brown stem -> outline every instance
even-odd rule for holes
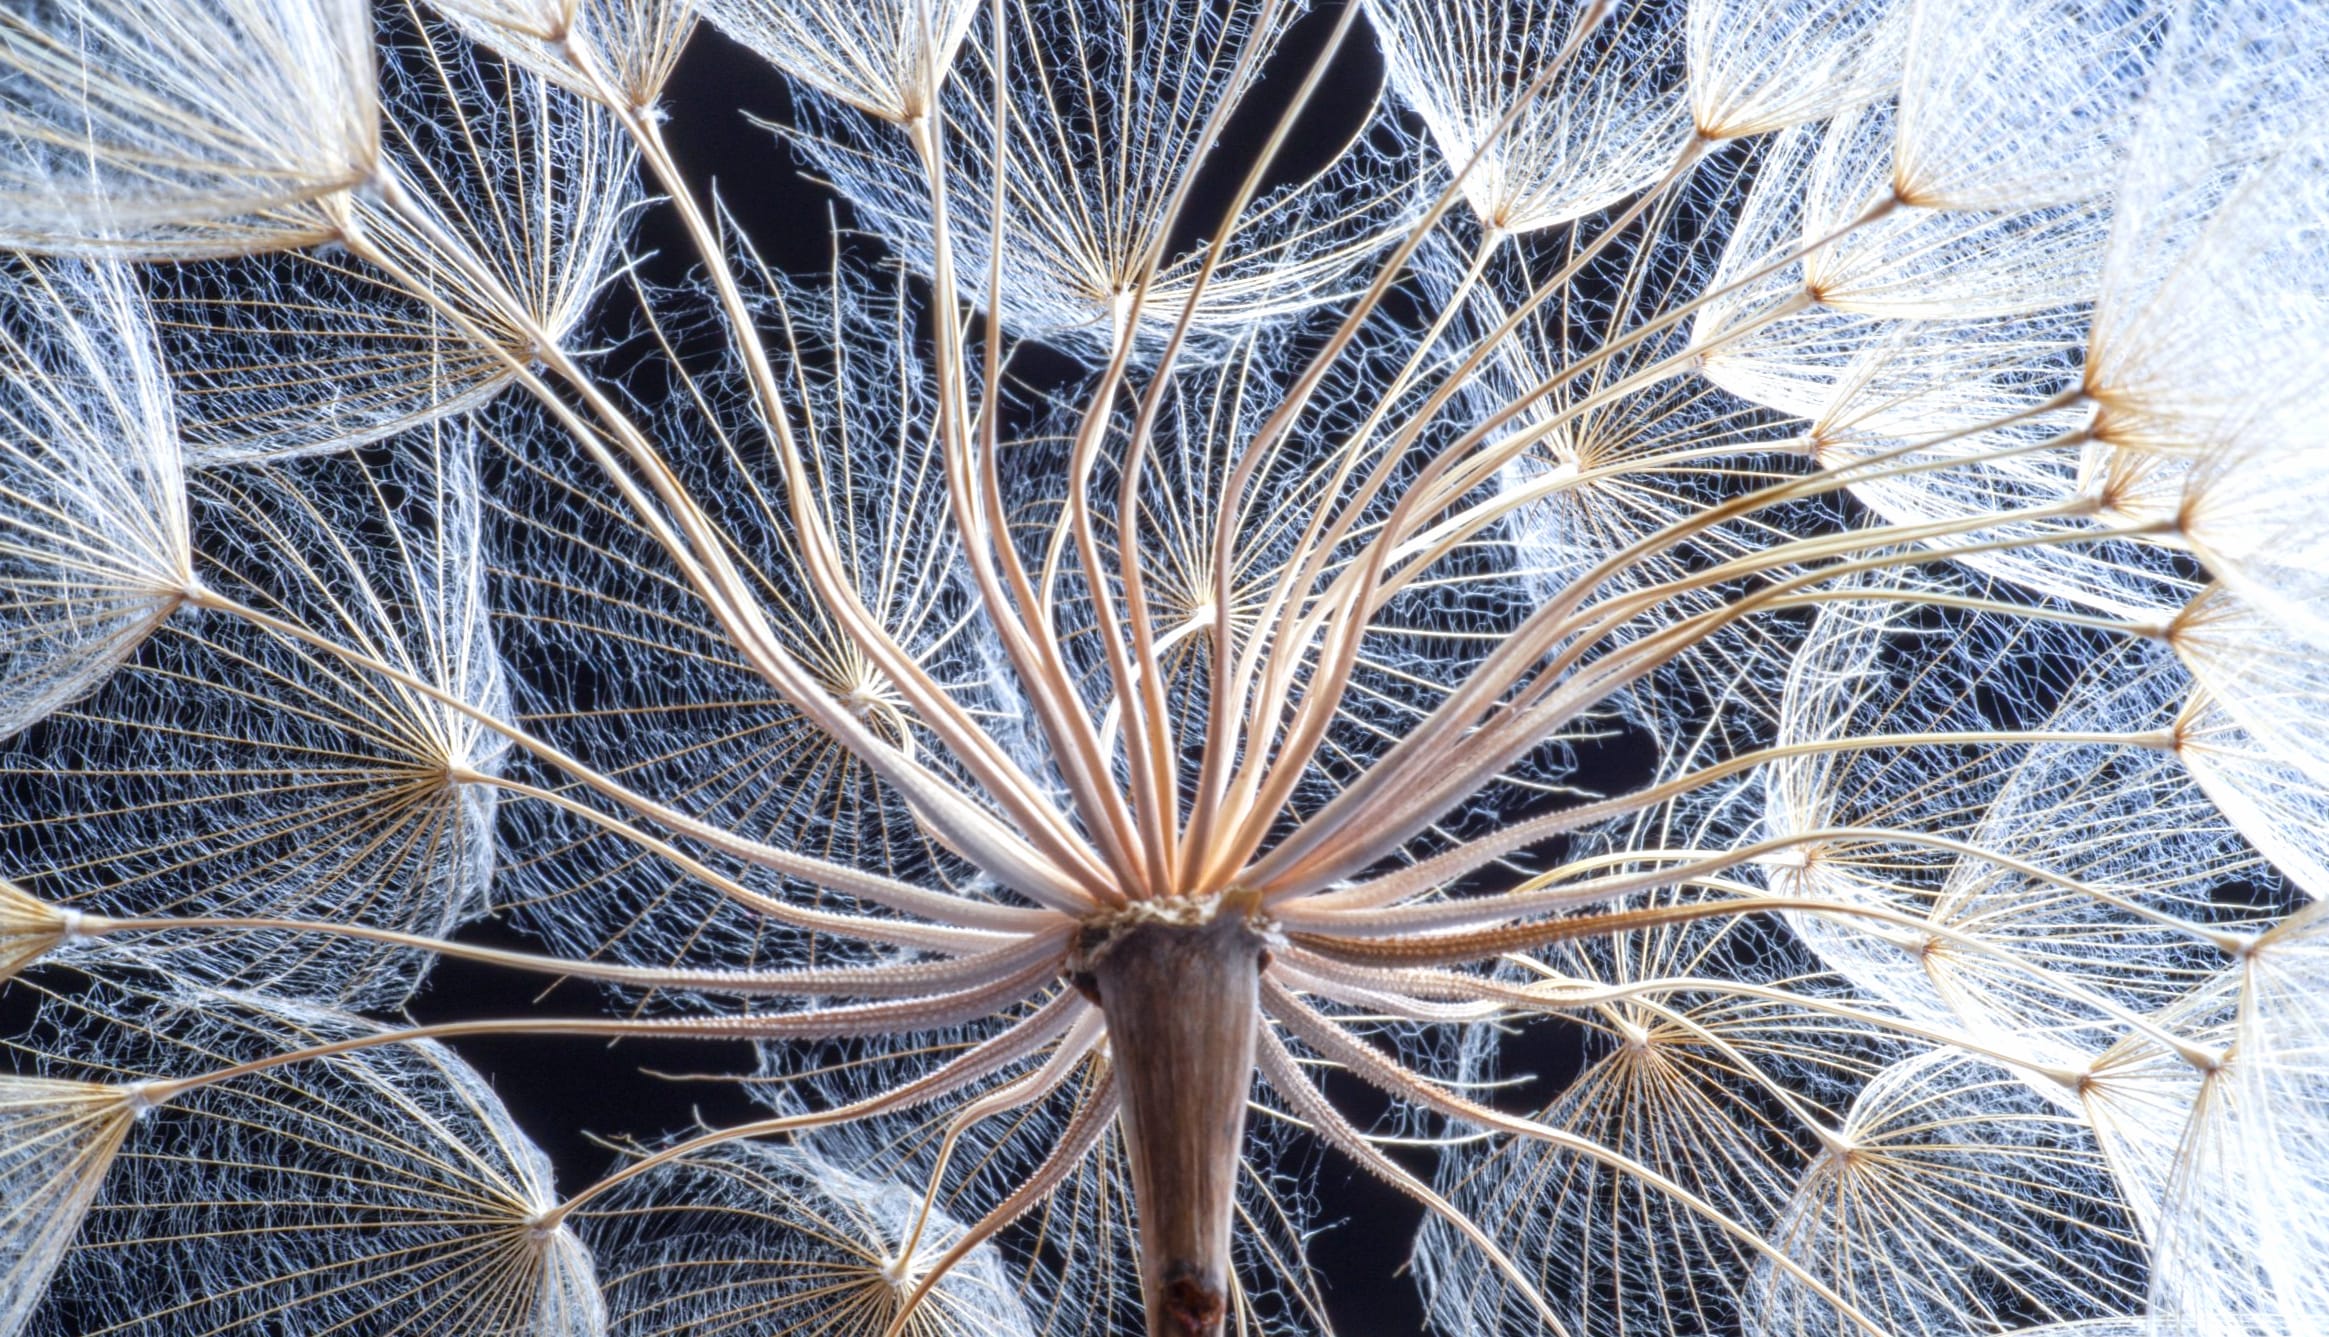
[[[1108,1022],[1109,1041],[1122,1090],[1121,1124],[1128,1147],[1139,1221],[1142,1281],[1150,1337],[1220,1337],[1232,1294],[1228,1245],[1247,1103],[1254,1072],[1262,941],[1242,915],[1227,913],[1184,922],[1162,915],[1143,915],[1086,930],[1085,968]]]

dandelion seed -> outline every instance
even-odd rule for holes
[[[2322,847],[2318,815],[2321,790],[2306,768],[2260,740],[2234,718],[2210,692],[2197,690],[2175,724],[2177,754],[2221,812],[2306,894],[2317,897],[2329,882],[2329,851]]]
[[[2222,965],[2216,925],[2236,929],[2236,892],[2271,882],[2268,872],[2162,742],[2189,684],[2163,657],[2126,651],[2097,657],[2023,744],[1992,731],[2012,707],[2046,690],[2031,668],[2083,652],[2073,644],[1969,648],[1962,628],[1911,629],[1898,605],[1882,609],[1833,604],[1816,621],[1785,696],[1782,737],[1856,737],[1865,743],[1847,754],[1782,762],[1770,772],[1774,805],[1759,836],[1804,839],[1770,859],[1773,890],[1904,912],[1905,923],[1806,919],[1800,930],[1822,957],[1866,991],[1910,1015],[1984,1037],[2007,1052],[2077,1067],[2110,1043],[2118,1020],[2096,1015],[2097,999],[2140,1016],[2168,1006]],[[1883,667],[1907,637],[1949,637],[1966,657],[1955,671],[1930,661],[1897,678]],[[2148,867],[2125,860],[2127,832],[2176,856]],[[1913,731],[1923,745],[1881,746],[1895,731]]]
[[[1729,995],[1710,977],[1700,989],[1688,982],[1721,962],[1785,958],[1786,948],[1767,949],[1757,933],[1731,925],[1655,930],[1552,953],[1528,968],[1559,977],[1565,989],[1667,980],[1673,987],[1598,1003],[1575,1014],[1591,1034],[1591,1063],[1539,1118],[1656,1168],[1757,1230],[1771,1229],[1810,1153],[1838,1115],[1821,1107],[1877,1070],[1882,1040],[1841,1021],[1772,1001]],[[1482,1154],[1448,1155],[1442,1176],[1452,1201],[1523,1260],[1571,1334],[1685,1330],[1699,1321],[1734,1324],[1753,1312],[1746,1290],[1756,1260],[1664,1194],[1576,1153],[1515,1137]],[[1433,1231],[1421,1260],[1436,1320],[1449,1331],[1517,1331],[1532,1320],[1478,1253]],[[1770,962],[1770,982],[1783,982],[1777,961]]]
[[[43,1044],[55,1066],[111,1072],[116,1085],[96,1087],[121,1104],[125,1087],[167,1093],[102,1191],[32,1331],[223,1333],[271,1323],[312,1331],[353,1324],[531,1337],[580,1337],[605,1331],[589,1257],[566,1228],[537,1229],[537,1217],[556,1205],[546,1160],[515,1127],[485,1082],[446,1050],[426,1043],[369,1048],[220,1079],[217,1073],[304,1046],[356,1039],[378,1029],[349,1017],[229,995],[168,999],[115,992],[52,1004]],[[162,1265],[159,1284],[127,1285],[125,1266]]]
[[[2321,967],[2323,911],[2312,906],[2261,934],[2243,959],[2238,1040],[2233,1066],[2244,1116],[2253,1126],[2242,1145],[2250,1160],[2248,1180],[2264,1197],[2255,1218],[2264,1235],[2259,1252],[2271,1274],[2277,1307],[2293,1322],[2322,1311],[2329,1301],[2310,1263],[2320,1255],[2324,1194],[2329,1194],[2329,1182],[2306,1157],[2288,1155],[2322,1116],[2323,1100],[2329,1096],[2329,1030],[2312,986]]]
[[[2039,317],[2054,308],[2090,300],[2099,283],[2109,209],[2092,199],[2030,208],[1948,209],[1892,202],[1900,111],[1887,99],[1829,122],[1802,187],[1801,219],[1793,245],[1804,246],[1844,233],[1802,260],[1804,286],[1829,311],[1961,321],[1986,317]],[[1853,227],[1854,220],[1876,208],[1887,212],[1863,227]],[[1790,179],[1784,174],[1769,179],[1781,187]]]
[[[873,0],[857,6],[835,7],[804,0],[701,0],[696,7],[714,24],[795,80],[873,116],[904,123],[927,114],[950,65],[982,8],[975,0]]]
[[[2202,592],[2180,612],[2167,637],[2181,659],[2235,719],[2285,760],[2319,776],[2324,766],[2316,706],[2324,689],[2317,650],[2289,633],[2285,622],[2268,617],[2221,585]]]
[[[2286,1323],[2274,1298],[2266,1238],[2273,1228],[2259,1212],[2266,1202],[2247,1150],[2256,1133],[2256,1118],[2240,1075],[2244,1064],[2234,1048],[2214,1048],[2199,1065],[2180,1058],[2157,1065],[2186,1069],[2171,1078],[2180,1090],[2162,1125],[2141,1131],[2149,1174],[2143,1182],[2159,1202],[2146,1308],[2155,1323],[2186,1330],[2276,1330]],[[2220,1042],[2235,1034],[2239,971],[2227,971],[2174,1019],[2205,1021],[2205,1041]]]
[[[71,935],[71,922],[64,913],[28,894],[15,884],[0,878],[0,982],[4,982],[43,957]]]
[[[1809,1168],[1774,1233],[1788,1250],[1891,1332],[1937,1334],[2001,1328],[2026,1316],[2057,1320],[2125,1310],[2141,1300],[2124,1281],[2136,1250],[2097,1148],[2077,1118],[2049,1108],[2012,1075],[1944,1050],[1888,1069],[1859,1093],[1834,1142]],[[1813,1333],[1840,1330],[1825,1304],[1804,1302],[1789,1279],[1761,1277],[1750,1331]]]
[[[92,689],[173,613],[192,584],[186,506],[175,422],[145,313],[124,272],[110,264],[48,266],[20,259],[0,281],[0,489],[0,735],[12,734]]]
[[[376,164],[378,130],[365,7],[354,0],[229,0],[192,9],[163,0],[56,0],[0,16],[0,244],[41,252],[181,257],[281,249],[329,239],[334,229],[317,203],[369,180]]]
[[[442,0],[437,6],[447,13],[481,26],[520,34],[544,41],[562,40],[573,25],[582,6],[580,0]]]
[[[1089,6],[1074,0],[1011,0],[1000,34],[976,28],[973,54],[949,84],[949,135],[940,145],[847,113],[824,114],[809,100],[798,144],[880,231],[927,273],[934,268],[929,173],[942,172],[950,190],[945,207],[959,222],[951,261],[967,297],[987,301],[989,264],[1000,264],[995,313],[1016,333],[1057,343],[1100,363],[1122,342],[1161,343],[1185,302],[1195,299],[1193,326],[1200,335],[1226,336],[1278,323],[1347,293],[1409,205],[1379,179],[1395,170],[1358,147],[1316,177],[1253,201],[1228,235],[1183,251],[1174,229],[1212,230],[1216,218],[1181,216],[1187,181],[1203,168],[1223,117],[1247,91],[1294,11],[1275,0],[1211,0],[1172,6]]]
[[[1905,203],[1958,208],[2024,208],[2077,200],[2110,188],[2167,23],[2167,7],[2144,0],[2078,0],[2038,7],[1996,0],[1969,0],[1965,3],[1915,5],[1912,10],[1893,163],[1894,193]]]
[[[612,116],[570,93],[472,50],[412,2],[388,13],[384,35],[412,47],[388,65],[378,92],[386,114],[380,170],[397,182],[392,200],[352,198],[332,206],[343,247],[180,267],[161,283],[155,313],[181,410],[190,463],[211,466],[349,449],[479,407],[572,337],[615,268],[635,202],[630,150]]]
[[[137,1116],[137,1107],[123,1090],[109,1085],[10,1075],[0,1076],[0,1190],[0,1239],[7,1261],[1,1267],[0,1335],[22,1333],[43,1297],[47,1285]]]
[[[1464,172],[1463,195],[1482,223],[1501,232],[1524,233],[1581,218],[1645,188],[1677,163],[1691,134],[1687,104],[1673,75],[1684,59],[1685,26],[1681,6],[1538,0],[1507,6],[1458,8],[1390,0],[1369,6],[1383,39],[1393,87],[1424,121],[1447,164]],[[1516,108],[1519,114],[1510,128],[1498,129]]]
[[[513,607],[544,612],[508,625],[511,656],[599,665],[606,686],[593,709],[574,711],[554,697],[532,723],[543,735],[634,785],[743,836],[897,876],[929,878],[975,896],[972,871],[866,766],[766,683],[703,623],[699,596],[658,569],[653,552],[608,543],[620,502],[575,487],[556,458],[529,458],[535,424],[519,418],[497,440],[526,482],[503,510],[509,522],[498,559]],[[945,536],[942,470],[929,448],[938,387],[903,335],[916,311],[904,293],[851,274],[821,288],[789,285],[766,294],[765,320],[787,354],[782,370],[800,393],[798,430],[821,485],[813,503],[845,537],[839,564],[866,614],[912,654],[954,712],[985,721],[1007,720],[1014,705],[983,627],[969,615],[954,542]],[[690,466],[690,484],[719,502],[719,516],[784,641],[824,691],[889,746],[949,766],[922,707],[905,697],[837,611],[826,605],[731,373],[703,379],[673,415],[673,431],[721,443]],[[534,851],[506,873],[502,896],[553,936],[631,961],[664,964],[710,956],[727,965],[785,951],[760,923],[572,814],[533,804],[517,811],[516,846]]]
[[[471,444],[457,437],[414,443],[382,466],[324,459],[268,475],[199,478],[194,519],[206,551],[202,618],[173,622],[91,700],[51,722],[52,734],[87,762],[60,769],[20,750],[0,757],[0,773],[22,779],[28,797],[0,823],[0,847],[25,885],[58,906],[125,918],[162,915],[323,920],[440,936],[483,911],[495,861],[492,785],[508,742],[462,709],[489,716],[507,710],[503,672],[488,624]],[[420,960],[377,944],[217,925],[108,941],[103,959],[145,959],[184,980],[287,989],[319,1000],[374,1001],[398,998],[413,985]],[[410,676],[393,684],[283,632],[284,627],[326,629],[371,661]],[[403,541],[385,552],[359,545],[352,536],[393,525]],[[281,565],[267,555],[297,546],[303,560]],[[277,621],[272,629],[231,610],[240,607]]]
[[[687,1332],[713,1337],[736,1331],[809,1331],[868,1337],[890,1333],[916,1283],[962,1234],[962,1226],[942,1216],[921,1223],[919,1196],[901,1184],[873,1182],[802,1147],[736,1143],[668,1163],[586,1211],[586,1227],[603,1257],[615,1332],[630,1337]],[[990,1246],[953,1265],[897,1332],[915,1337],[1020,1337],[1034,1333],[1017,1291]]]
[[[1787,0],[1778,4],[1724,1],[1688,6],[1688,61],[1692,115],[1698,134],[1714,140],[1769,132],[1838,115],[1891,92],[1896,87],[1910,6],[1890,0]]]
[[[561,12],[553,8],[547,25],[524,7],[447,0],[436,7],[458,28],[522,68],[586,98],[609,102],[619,112],[651,113],[678,62],[695,20],[695,10],[674,0],[583,0]]]

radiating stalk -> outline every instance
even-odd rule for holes
[[[1142,1283],[1150,1337],[1215,1337],[1223,1331],[1231,1294],[1229,1247],[1247,1101],[1253,1080],[1262,940],[1242,914],[1222,912],[1192,923],[1149,914],[1087,933],[1083,962],[1107,1020],[1112,1055],[1122,1092],[1121,1126],[1127,1144],[1138,1213]]]

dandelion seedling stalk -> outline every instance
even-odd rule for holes
[[[2329,389],[2329,24],[2297,0],[13,0],[0,13],[0,969],[12,1032],[0,1093],[0,1336],[268,1332],[585,1337],[757,1333],[1218,1337],[1333,1330],[1332,1280],[1312,1270],[1318,1152],[1404,1198],[1425,1221],[1409,1258],[1430,1325],[1446,1334],[2226,1337],[2329,1329],[2329,954]],[[615,1133],[602,1174],[552,1164],[458,1047],[516,1037],[636,1080],[630,1041],[726,1041],[757,1117]],[[695,43],[749,52],[787,99],[758,161],[683,167],[672,93]],[[559,983],[597,1008],[400,1016],[447,962]]]

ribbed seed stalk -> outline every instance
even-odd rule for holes
[[[1142,1280],[1150,1337],[1216,1337],[1223,1332],[1229,1303],[1232,1212],[1248,1098],[1253,1077],[1262,941],[1242,916],[1227,913],[1193,925],[1155,920],[1117,928],[1091,957],[1088,972],[1105,1015],[1122,1098],[1121,1121],[1128,1148],[1138,1211]]]

